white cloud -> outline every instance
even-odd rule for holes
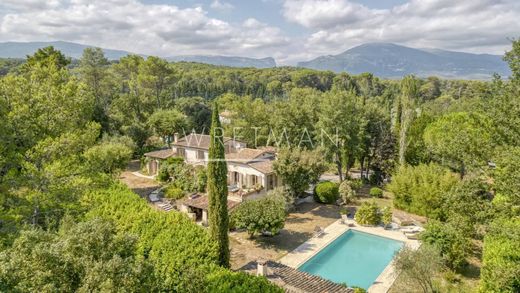
[[[182,9],[173,5],[158,5],[144,4],[135,0],[126,1],[120,0],[63,0],[55,5],[43,7],[39,9],[27,9],[21,5],[9,5],[2,16],[2,6],[7,7],[2,1],[0,5],[0,41],[64,40],[84,43],[101,47],[122,49],[139,53],[167,56],[186,54],[211,54],[244,55],[260,57],[270,56],[267,48],[277,48],[287,43],[287,39],[279,28],[273,27],[253,19],[241,25],[234,25],[222,20],[209,17],[206,11],[200,7]],[[9,0],[14,3],[24,3],[30,6],[29,2]],[[46,1],[29,0],[32,2],[46,3]]]
[[[464,51],[502,53],[510,46],[507,37],[517,37],[520,30],[520,1],[514,0],[412,0],[402,5],[389,9],[372,9],[360,4],[347,0],[284,0],[284,15],[287,20],[299,24],[313,31],[307,39],[305,47],[315,55],[337,53],[355,45],[368,42],[394,42],[417,47],[434,47]]]
[[[210,7],[217,10],[225,11],[229,11],[234,9],[234,6],[230,3],[217,0],[215,0],[211,3]]]
[[[416,47],[433,47],[473,52],[502,53],[511,46],[507,37],[519,37],[520,27],[520,0],[410,0],[406,3],[390,9],[372,9],[352,0],[262,0],[281,4],[284,18],[288,21],[304,27],[305,31],[295,33],[289,38],[281,28],[252,18],[236,23],[213,17],[201,5],[188,8],[181,8],[175,5],[159,5],[145,4],[137,0],[0,0],[0,41],[36,41],[59,40],[78,42],[108,48],[121,49],[139,53],[166,56],[186,54],[209,54],[238,55],[256,57],[274,56],[280,64],[289,64],[326,54],[335,54],[357,45],[368,42],[393,42]],[[208,9],[224,11],[235,8],[225,0],[213,0]],[[249,11],[243,11],[245,17]]]

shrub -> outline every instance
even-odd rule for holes
[[[373,197],[382,198],[383,196],[383,190],[380,188],[376,187],[372,187],[369,192],[370,196]]]
[[[357,211],[355,215],[355,219],[358,224],[363,225],[376,225],[380,223],[381,221],[381,217],[379,213],[379,208],[376,202],[364,202]]]
[[[356,195],[356,193],[352,187],[351,186],[351,182],[347,180],[344,180],[339,186],[339,194],[341,198],[345,204],[351,203],[354,199]]]
[[[392,211],[390,207],[383,207],[381,210],[381,217],[382,223],[386,226],[388,226],[392,221]]]
[[[432,218],[440,218],[443,212],[442,207],[448,193],[459,181],[458,176],[447,169],[433,163],[428,165],[409,166],[401,167],[396,174],[392,177],[392,181],[386,188],[394,194],[394,206],[412,213],[425,216]]]
[[[459,269],[467,263],[466,260],[470,253],[471,247],[471,240],[462,233],[450,223],[445,223],[435,220],[430,220],[426,226],[425,231],[421,233],[420,237],[423,242],[436,247],[439,251],[447,266],[453,269]]]
[[[315,198],[318,202],[323,203],[329,203],[327,204],[333,203],[338,199],[339,195],[338,185],[333,182],[328,181],[324,182],[321,182],[316,186],[315,191]]]
[[[200,167],[196,169],[196,188],[198,192],[205,192],[207,184],[207,173],[205,167]]]
[[[250,237],[253,237],[255,233],[262,232],[269,232],[274,235],[278,233],[280,229],[282,229],[284,225],[286,216],[285,205],[285,198],[269,193],[267,196],[257,200],[252,200],[243,202],[232,212],[231,221],[236,228],[242,228],[247,230]]]
[[[353,189],[354,191],[358,191],[363,185],[363,180],[359,179],[351,179],[353,180],[349,180],[350,184],[350,185]]]
[[[173,185],[170,185],[166,187],[164,191],[164,195],[165,197],[173,200],[177,200],[183,198],[185,194],[182,189],[179,188]]]
[[[506,292],[511,293],[520,291],[520,217],[515,218],[499,220],[493,223],[489,232],[484,239],[483,259],[483,263],[480,286],[481,286],[481,292]]]

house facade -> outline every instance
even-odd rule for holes
[[[184,158],[187,163],[196,165],[197,164],[206,165],[209,154],[209,147],[211,139],[209,135],[199,134],[191,134],[179,139],[174,134],[174,141],[172,145],[173,152],[178,156]],[[232,139],[228,137],[223,138],[225,153],[227,154],[236,152],[241,149],[246,148],[246,143]]]

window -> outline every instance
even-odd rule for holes
[[[198,150],[197,153],[197,159],[202,160],[204,160],[205,156],[204,155],[204,151]]]

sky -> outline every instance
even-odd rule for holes
[[[371,42],[390,42],[418,48],[434,48],[479,53],[503,54],[511,45],[510,39],[520,37],[520,0],[182,0],[0,0],[0,41],[70,41],[112,49],[119,49],[141,54],[162,56],[189,55],[197,54],[254,57],[258,58],[273,57],[280,65],[291,65],[323,55],[337,54],[360,44]]]

